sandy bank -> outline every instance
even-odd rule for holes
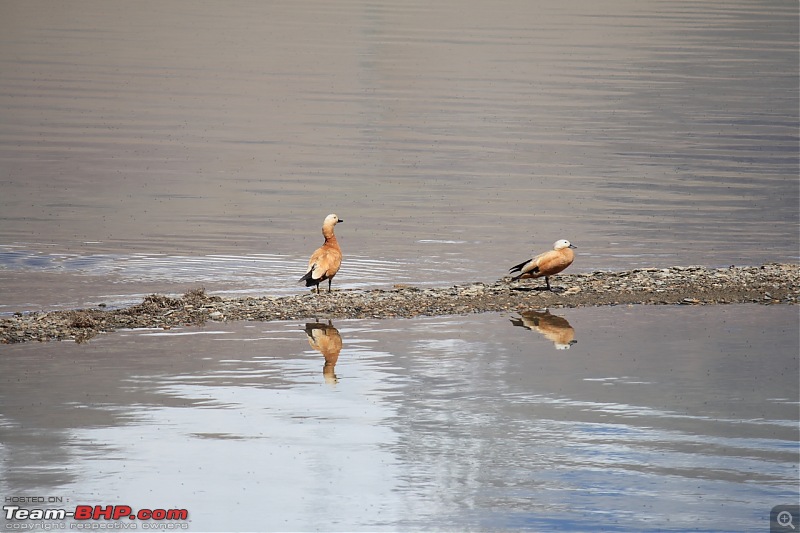
[[[26,313],[0,318],[0,343],[73,339],[81,343],[100,333],[126,328],[169,328],[182,325],[199,325],[209,321],[246,320],[262,321],[319,318],[335,319],[409,317],[475,313],[494,311],[516,311],[546,307],[553,308],[631,304],[677,304],[692,305],[746,303],[773,304],[797,304],[800,299],[800,265],[768,264],[758,267],[736,267],[713,269],[696,266],[661,269],[652,268],[618,272],[599,272],[558,276],[551,281],[558,292],[540,290],[542,279],[509,283],[507,279],[488,284],[478,283],[441,288],[420,288],[406,286],[385,290],[345,290],[319,294],[308,292],[292,296],[225,299],[207,294],[201,289],[191,291],[179,298],[157,295],[147,296],[142,303],[129,308],[108,310],[98,309]]]

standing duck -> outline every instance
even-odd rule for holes
[[[513,277],[512,281],[523,279],[532,279],[544,277],[546,282],[547,290],[552,291],[549,281],[549,277],[559,273],[571,265],[574,259],[574,254],[572,250],[577,248],[567,240],[562,239],[555,242],[552,250],[542,253],[511,268],[508,272],[512,273],[519,272],[519,274]]]
[[[328,279],[329,289],[331,293],[331,283],[333,278],[339,270],[342,260],[342,253],[334,232],[334,227],[337,223],[344,222],[335,214],[330,214],[325,218],[322,228],[322,233],[325,239],[324,244],[313,253],[310,258],[307,273],[298,281],[301,282],[305,281],[307,287],[316,286],[317,293],[320,293],[319,284]]]

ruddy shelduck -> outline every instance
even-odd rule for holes
[[[325,239],[324,244],[313,253],[310,258],[307,273],[298,281],[302,282],[305,281],[307,288],[316,285],[317,293],[320,293],[319,286],[321,282],[328,280],[329,288],[330,293],[332,280],[340,268],[342,260],[342,253],[334,232],[334,227],[337,223],[344,222],[335,214],[330,214],[325,218],[322,228],[322,233]]]
[[[571,265],[574,259],[574,254],[572,250],[577,248],[567,240],[562,239],[555,242],[552,250],[542,253],[511,268],[508,273],[520,272],[519,274],[513,277],[512,281],[523,279],[532,279],[544,277],[546,282],[547,290],[552,290],[549,281],[549,277],[559,273]]]

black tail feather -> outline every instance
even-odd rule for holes
[[[302,277],[297,282],[301,282],[305,281],[307,287],[319,284],[320,281],[316,280],[315,281],[312,277],[313,272],[313,268],[312,268]]]
[[[527,263],[531,261],[531,259],[528,259],[519,264],[517,265],[516,265],[509,269],[509,273],[517,272],[522,270],[522,269]]]

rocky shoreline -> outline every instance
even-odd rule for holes
[[[44,312],[20,313],[0,318],[0,343],[16,343],[30,341],[69,340],[85,342],[99,333],[132,328],[169,328],[185,325],[200,325],[210,321],[254,320],[261,321],[321,318],[331,319],[384,318],[468,314],[495,311],[521,311],[530,309],[620,305],[629,304],[695,305],[745,303],[797,305],[800,301],[800,265],[782,264],[768,264],[758,267],[736,267],[712,269],[699,266],[639,269],[628,271],[560,275],[550,281],[558,290],[554,292],[542,290],[543,280],[512,282],[507,278],[490,284],[478,283],[441,288],[421,288],[405,286],[379,290],[344,290],[318,294],[310,292],[290,296],[268,297],[223,298],[206,294],[203,289],[192,290],[177,298],[153,294],[137,305],[121,309],[90,309]]]

